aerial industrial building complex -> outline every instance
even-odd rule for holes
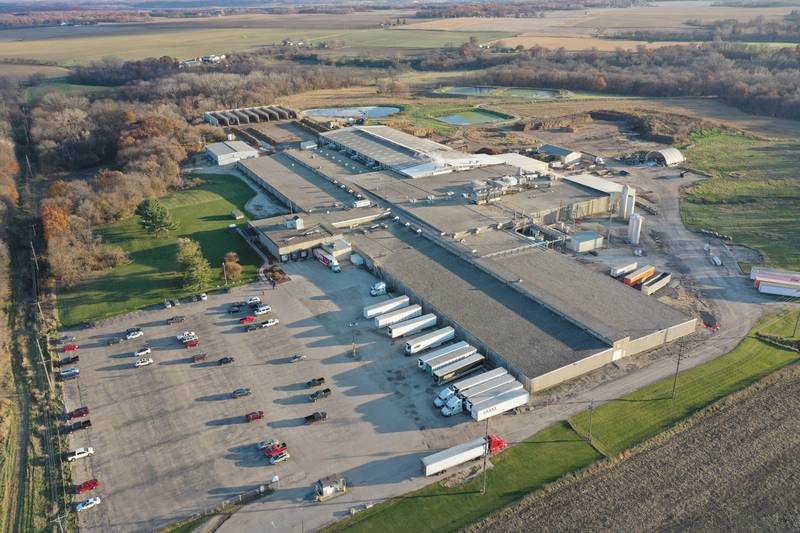
[[[333,258],[339,253],[358,252],[367,268],[392,287],[437,316],[496,365],[507,369],[531,392],[543,390],[624,357],[654,348],[695,331],[695,319],[580,263],[549,246],[558,242],[579,253],[603,244],[601,234],[566,235],[562,223],[588,217],[615,217],[626,221],[633,215],[634,189],[590,174],[558,174],[548,169],[547,163],[517,154],[469,154],[383,126],[356,126],[319,134],[319,150],[287,150],[277,155],[241,161],[236,166],[254,183],[284,203],[292,214],[250,222],[261,243],[282,261],[305,256],[320,246]]]

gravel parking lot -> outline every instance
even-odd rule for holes
[[[71,447],[93,446],[96,455],[73,463],[73,482],[98,478],[103,504],[80,514],[83,531],[150,531],[220,504],[223,500],[251,490],[279,475],[282,480],[279,500],[306,501],[314,481],[329,474],[342,473],[354,484],[378,493],[419,473],[419,456],[481,434],[482,427],[464,416],[445,419],[430,404],[436,389],[395,344],[360,316],[363,305],[375,302],[366,289],[375,279],[363,270],[350,267],[335,275],[315,261],[286,265],[292,280],[273,290],[260,283],[175,308],[143,311],[104,321],[92,329],[73,332],[79,340],[81,378],[64,384],[66,408],[89,405],[93,427],[71,436]],[[274,309],[268,317],[281,319],[278,326],[246,333],[235,315],[227,314],[230,303],[258,295]],[[292,459],[272,467],[256,449],[257,441],[271,437],[287,442]],[[333,395],[312,405],[304,382],[314,377],[325,377]],[[301,527],[302,513],[276,513],[271,530],[288,531]],[[146,342],[153,348],[154,365],[135,369],[133,352]],[[107,340],[136,325],[143,328],[145,337],[109,346]],[[184,349],[174,336],[185,329],[197,332],[202,344],[196,349]],[[318,410],[328,412],[329,420],[306,427],[302,417]],[[310,523],[332,521],[340,511],[333,506]],[[252,388],[252,396],[232,400],[231,392],[238,387]],[[264,410],[265,419],[247,423],[243,415],[254,410]],[[177,314],[187,317],[184,323],[166,326],[166,319]],[[223,356],[235,357],[235,363],[219,367],[215,362]],[[192,354],[208,352],[206,362],[191,363]],[[307,360],[292,364],[288,358],[295,353],[306,354]],[[356,358],[352,353],[353,332],[356,339]]]

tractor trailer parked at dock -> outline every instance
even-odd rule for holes
[[[414,334],[437,325],[438,320],[436,315],[432,314],[427,314],[422,316],[394,324],[390,325],[387,329],[389,337],[394,338]]]
[[[501,438],[495,435],[488,435],[488,438],[482,437],[441,451],[425,457],[421,458],[423,469],[425,476],[430,476],[443,472],[448,469],[462,464],[469,461],[483,457],[486,454],[493,454],[502,450],[507,447],[507,442]]]
[[[450,325],[437,330],[409,339],[404,346],[404,351],[406,355],[412,355],[426,349],[436,347],[447,341],[452,340],[455,336],[455,331]]]
[[[421,316],[422,314],[422,308],[418,304],[409,306],[382,314],[374,318],[375,326],[380,328]]]
[[[363,312],[363,316],[368,319],[399,309],[403,308],[408,306],[410,301],[408,296],[401,296],[364,307]]]
[[[436,385],[442,385],[448,383],[466,375],[476,371],[481,368],[484,362],[484,356],[478,353],[476,353],[461,360],[438,369],[433,372],[433,380]]]
[[[507,374],[507,370],[503,368],[495,368],[495,369],[461,380],[441,390],[435,398],[433,402],[436,407],[440,408],[444,406],[450,397],[464,392],[471,388],[482,384]]]

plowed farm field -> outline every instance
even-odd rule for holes
[[[534,523],[539,530],[551,532],[584,531],[800,531],[800,500],[797,496],[800,485],[800,422],[796,415],[800,406],[800,367],[793,366],[776,373],[760,382],[705,409],[675,428],[614,459],[591,467],[583,473],[538,492],[468,528],[469,533],[501,533],[522,531]]]

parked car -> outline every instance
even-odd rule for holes
[[[84,322],[83,327],[85,329],[90,329],[96,327],[97,324],[95,320],[91,320]]]
[[[128,340],[124,337],[111,337],[107,342],[108,346],[118,344],[126,340]]]
[[[172,308],[172,304],[170,300],[165,300],[164,302],[164,306],[167,310],[168,309]]]
[[[256,305],[261,304],[261,300],[259,296],[255,296],[250,298],[245,302],[246,304],[247,305]]]
[[[317,391],[309,395],[309,400],[312,402],[329,397],[331,394],[331,388],[326,388]]]
[[[279,442],[274,439],[266,439],[268,440],[263,440],[258,442],[257,445],[257,449],[260,450],[266,450],[264,449],[270,448],[278,443]]]
[[[233,391],[232,396],[234,398],[238,398],[250,395],[252,391],[248,388],[240,388]]]
[[[134,329],[129,329],[126,333],[125,337],[128,341],[129,340],[135,339],[143,336],[144,335],[142,330],[138,328]]]
[[[72,335],[64,335],[58,339],[57,343],[73,342],[77,340],[77,337]]]
[[[80,369],[77,367],[71,367],[58,371],[58,378],[64,381],[78,378],[80,375]]]
[[[193,363],[197,363],[203,361],[205,361],[207,357],[207,353],[200,353],[192,356],[192,361]]]
[[[143,357],[152,353],[152,350],[150,346],[144,346],[135,352],[134,355],[136,357]]]
[[[59,367],[74,363],[79,361],[79,356],[77,355],[73,355],[61,359],[61,360],[55,362],[55,367]]]
[[[271,311],[271,307],[267,305],[262,304],[255,308],[255,310],[253,311],[255,315],[261,315],[269,313]]]
[[[230,313],[237,313],[241,312],[242,309],[248,305],[244,302],[236,302],[231,305],[228,311]]]
[[[74,418],[79,418],[88,415],[90,411],[87,406],[81,406],[66,414],[67,421]]]
[[[289,361],[291,363],[295,363],[306,359],[306,356],[301,354],[296,354],[291,357]]]
[[[288,451],[284,451],[280,453],[269,458],[269,464],[274,465],[289,459],[290,455]]]
[[[181,323],[185,320],[185,316],[174,316],[167,319],[166,322],[167,325],[171,325],[179,323]]]
[[[200,345],[200,341],[197,339],[192,339],[194,340],[189,340],[184,343],[185,348],[194,348]]]
[[[264,412],[262,411],[256,411],[245,414],[245,418],[246,422],[251,422],[262,419],[264,416]]]
[[[226,356],[218,360],[217,364],[220,366],[234,362],[234,358],[229,356]]]
[[[276,441],[270,446],[264,449],[263,451],[266,457],[271,457],[287,451],[288,451],[288,447],[285,442],[281,443]]]
[[[312,388],[318,386],[319,386],[325,383],[325,379],[324,377],[320,377],[318,378],[314,378],[310,380],[306,383],[306,387],[308,388]]]
[[[239,323],[242,324],[246,324],[254,322],[256,320],[256,316],[254,315],[248,315],[239,319]]]
[[[199,296],[200,300],[202,301],[206,301],[208,300],[208,296],[207,293],[201,293]]]
[[[94,454],[94,449],[91,447],[83,447],[66,453],[66,460],[70,462],[78,459],[83,458],[90,456]]]
[[[172,303],[173,307],[176,307],[180,305],[180,300],[176,299],[171,301],[173,302]]]
[[[75,512],[80,512],[92,508],[101,503],[101,497],[97,496],[88,499],[82,502],[77,503],[75,506]]]
[[[90,479],[74,487],[74,494],[80,494],[92,490],[96,489],[99,485],[98,479]]]
[[[135,361],[134,366],[138,368],[141,367],[148,366],[154,363],[154,360],[151,358],[142,358]]]
[[[316,412],[304,417],[304,423],[309,424],[317,422],[327,420],[327,412]]]
[[[64,346],[63,345],[62,351],[65,352],[75,351],[79,349],[79,345],[77,344],[71,343],[73,344],[68,344]]]
[[[185,342],[189,340],[194,340],[198,338],[195,332],[191,331],[185,331],[176,335],[176,339],[181,342]]]
[[[68,425],[63,428],[63,433],[70,433],[84,429],[86,429],[92,426],[91,420],[85,419],[87,420],[82,420]]]

